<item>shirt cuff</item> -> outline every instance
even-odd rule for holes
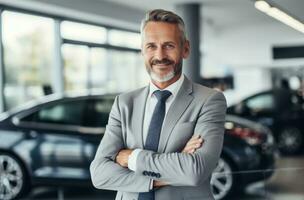
[[[142,150],[140,149],[136,149],[134,150],[133,150],[128,159],[128,168],[133,171],[136,171],[136,166],[137,168],[136,163],[138,155]],[[153,181],[152,183],[152,188],[153,186]]]
[[[155,180],[151,179],[150,186],[150,190],[153,190],[153,185],[154,181]]]

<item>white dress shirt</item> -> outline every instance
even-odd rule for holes
[[[148,134],[148,131],[153,112],[157,103],[157,99],[153,93],[157,90],[161,90],[151,82],[150,81],[149,88],[149,93],[147,97],[145,111],[143,123],[143,143],[145,144],[146,139]],[[175,82],[164,89],[162,90],[167,90],[171,92],[171,96],[166,100],[166,109],[165,116],[166,118],[167,113],[179,90],[184,80],[184,75],[182,74],[180,78]],[[141,150],[142,149],[135,149],[131,154],[128,159],[128,168],[131,170],[135,171],[136,169],[136,163],[137,157]]]

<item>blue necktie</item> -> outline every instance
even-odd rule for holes
[[[145,144],[145,149],[157,152],[158,148],[159,140],[163,122],[166,110],[166,102],[167,98],[171,95],[171,92],[166,90],[162,91],[158,90],[154,92],[154,94],[158,101],[156,105],[151,119]],[[154,200],[155,198],[154,192],[153,190],[148,192],[143,193],[139,193],[139,195],[138,200]]]

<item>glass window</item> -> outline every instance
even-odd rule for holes
[[[88,81],[89,49],[88,47],[84,46],[76,45],[64,44],[62,48],[64,65],[64,80],[65,90],[68,91],[82,91],[87,89]]]
[[[65,84],[65,90],[68,91],[78,91],[77,92],[88,89],[94,92],[109,93],[114,93],[121,92],[137,88],[146,85],[149,79],[145,68],[143,64],[139,53],[113,50],[109,50],[104,48],[89,48],[85,46],[77,45],[64,44],[63,47],[64,72]]]
[[[247,106],[253,111],[258,112],[256,111],[270,110],[274,109],[274,99],[272,94],[264,94],[257,96],[250,99],[246,102]]]
[[[87,24],[79,23],[68,21],[63,21],[61,24],[61,34],[63,38],[68,39],[80,41],[90,42],[99,43],[105,43],[106,41],[107,36],[107,32],[105,28],[97,26]]]
[[[109,30],[109,37],[108,35],[109,40],[109,44],[119,46],[124,46],[126,47],[140,49],[141,42],[141,38],[139,33],[127,32],[128,31],[114,30]]]
[[[104,98],[102,99],[97,99],[93,101],[90,101],[89,106],[89,110],[88,115],[86,118],[85,126],[92,127],[104,127],[107,125],[109,114],[111,110],[113,102],[114,102],[114,98]]]
[[[90,83],[89,87],[91,91],[100,92],[108,92],[108,83],[110,76],[111,72],[111,67],[108,65],[107,50],[103,48],[91,48],[90,55],[90,65],[89,74]]]
[[[83,101],[72,101],[60,103],[56,105],[48,106],[43,108],[37,112],[23,119],[23,121],[29,121],[27,120],[46,123],[62,124],[71,125],[75,125],[79,126],[83,124],[83,117],[85,110],[85,100],[81,100]]]
[[[149,79],[146,69],[139,53],[130,52],[126,52],[113,50],[108,50],[107,54],[109,71],[108,76],[108,84],[107,82],[108,91],[117,92],[121,92],[129,90],[138,88],[147,84]]]
[[[50,76],[53,65],[52,58],[53,60],[54,39],[54,21],[50,18],[31,15],[8,11],[4,11],[2,14],[3,25],[2,23],[4,52],[5,78],[5,87],[4,91],[7,109],[14,107],[32,99],[34,99],[43,95],[43,86],[51,86],[51,76]]]

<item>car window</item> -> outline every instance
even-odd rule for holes
[[[108,121],[110,110],[111,112],[112,105],[114,101],[114,99],[110,98],[104,98],[102,99],[97,99],[93,100],[88,103],[88,109],[89,111],[85,119],[85,126],[92,127],[105,127]]]
[[[246,106],[251,110],[255,112],[263,111],[268,110],[273,110],[275,105],[274,103],[274,99],[272,94],[262,94],[251,98],[246,101]]]
[[[44,107],[38,111],[24,118],[23,121],[43,122],[44,123],[64,124],[69,125],[82,125],[83,123],[83,117],[85,106],[85,100],[80,100],[82,101],[73,101],[61,102],[55,105],[48,106]]]

